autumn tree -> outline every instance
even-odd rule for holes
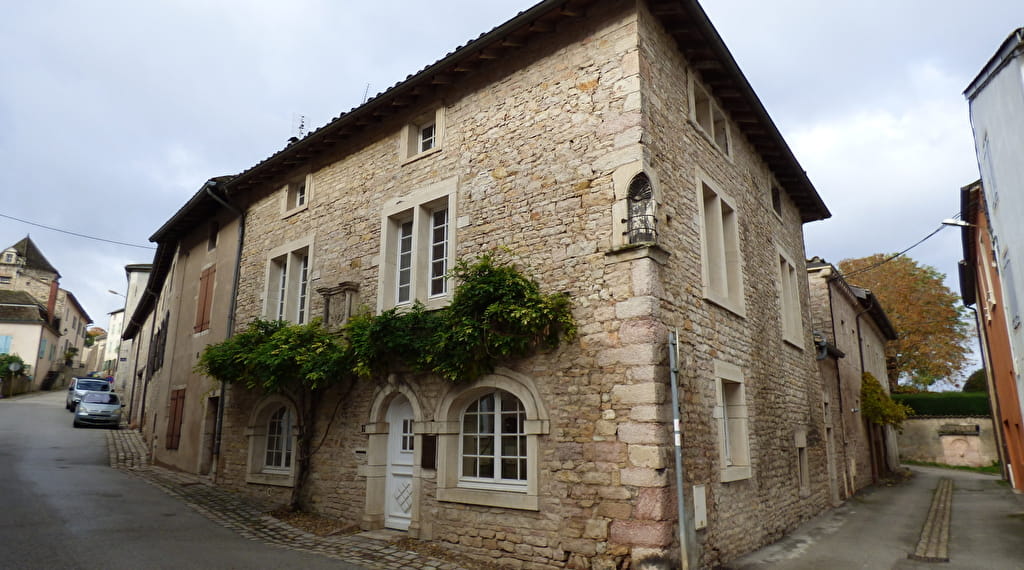
[[[909,257],[890,254],[875,254],[867,257],[842,260],[839,266],[849,284],[869,289],[877,297],[897,332],[898,339],[886,345],[887,375],[890,388],[894,389],[900,381],[925,389],[940,379],[957,377],[966,363],[969,352],[970,328],[959,302],[959,297],[944,284],[944,275],[932,267],[920,264]]]

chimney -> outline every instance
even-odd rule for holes
[[[55,323],[55,311],[59,287],[59,283],[55,280],[50,283],[50,291],[47,303],[48,320],[51,325]]]

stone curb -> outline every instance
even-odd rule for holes
[[[357,534],[351,535],[321,537],[294,527],[267,514],[271,506],[217,487],[197,476],[173,471],[150,465],[146,448],[138,431],[123,428],[108,431],[107,439],[111,467],[134,474],[170,495],[180,499],[201,514],[249,539],[287,549],[320,555],[361,565],[368,569],[395,570],[464,570],[460,565],[396,548],[385,541]]]
[[[953,488],[953,480],[942,477],[939,481],[915,551],[907,556],[911,559],[928,562],[949,562],[948,547]]]

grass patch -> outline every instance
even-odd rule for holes
[[[991,465],[982,467],[960,466],[956,466],[934,462],[917,461],[909,460],[903,460],[902,463],[911,465],[932,467],[957,470],[967,471],[986,474],[997,475],[1002,475],[1002,465],[994,460]]]

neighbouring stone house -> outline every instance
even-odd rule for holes
[[[861,415],[861,395],[862,377],[865,372],[872,374],[887,393],[888,387],[885,348],[888,341],[896,340],[897,334],[884,309],[871,291],[848,283],[841,272],[834,265],[814,257],[807,264],[811,303],[811,317],[818,353],[818,363],[824,390],[825,441],[831,450],[829,468],[833,501],[845,500],[858,490],[870,484],[899,465],[896,437],[891,426],[882,427],[868,423]]]
[[[91,322],[89,316],[73,294],[59,286],[60,274],[30,237],[27,236],[0,252],[0,293],[25,293],[32,302],[27,302],[23,296],[12,296],[11,307],[17,306],[18,319],[29,316],[32,323],[41,317],[45,322],[45,327],[25,329],[21,320],[11,323],[18,331],[17,339],[14,334],[0,334],[0,353],[10,351],[19,355],[31,368],[31,378],[26,388],[31,390],[46,389],[66,383],[70,376],[83,368],[82,361],[87,325]],[[42,312],[37,314],[34,305],[38,305]]]
[[[228,178],[210,179],[189,201],[150,238],[158,244],[152,265],[130,267],[128,305],[131,309],[123,334],[126,346],[121,349],[126,364],[118,367],[117,378],[129,386],[129,422],[141,429],[155,463],[192,473],[209,474],[213,467],[216,427],[220,410],[221,385],[192,371],[197,358],[207,344],[224,340],[233,325],[232,285],[237,267],[240,219],[236,212],[225,208],[217,186]]]
[[[717,566],[776,539],[831,504],[822,384],[811,333],[802,225],[830,214],[699,5],[693,0],[546,0],[231,179],[201,191],[153,237],[159,246],[149,287],[157,297],[131,319],[136,374],[147,389],[140,421],[159,462],[202,472],[203,461],[178,462],[162,442],[172,428],[196,450],[207,440],[214,403],[223,407],[212,458],[218,484],[246,493],[286,500],[295,481],[296,410],[289,400],[232,385],[223,393],[190,373],[198,348],[258,317],[302,323],[321,315],[334,328],[360,307],[379,311],[420,301],[433,308],[447,304],[454,286],[446,272],[459,259],[506,247],[547,292],[568,292],[581,336],[558,350],[510,362],[470,384],[452,385],[426,375],[393,374],[384,382],[361,381],[349,394],[333,393],[321,404],[307,493],[314,510],[370,528],[390,527],[500,566],[610,568],[631,564]],[[677,331],[684,514],[677,510],[668,337]],[[206,223],[242,240],[213,257],[203,248]],[[210,337],[200,338],[196,327],[211,298]],[[218,268],[212,290],[204,293],[202,275],[213,263]],[[179,389],[186,401],[179,428],[173,427]]]

